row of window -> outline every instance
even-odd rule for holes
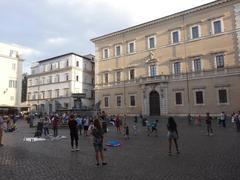
[[[221,89],[217,89],[217,98],[218,102],[216,103],[221,104],[228,104],[229,102],[228,93],[228,89],[226,88],[219,88]],[[205,105],[206,98],[205,97],[205,91],[202,89],[198,89],[200,90],[195,90],[193,91],[194,95],[194,104],[197,105]],[[181,91],[177,92],[175,92],[175,105],[184,105],[183,96],[183,92]]]
[[[52,90],[42,91],[38,93],[37,91],[33,93],[30,93],[29,91],[28,96],[28,100],[42,99],[49,98],[56,98],[60,96],[60,89],[54,89],[56,90]],[[67,97],[70,96],[70,90],[69,88],[65,88],[64,90],[63,88],[63,96]]]
[[[65,97],[70,97],[71,93],[69,88],[65,88],[61,90],[59,89],[43,91],[40,91],[39,93],[36,91],[32,93],[30,91],[28,94],[28,100],[44,99],[47,98],[56,98],[60,97],[60,95],[64,96]],[[93,89],[91,92],[87,89],[83,89],[83,93],[85,93],[87,98],[94,98],[95,95]],[[75,89],[75,93],[80,93],[80,89]]]
[[[218,34],[223,32],[224,30],[223,25],[223,21],[221,17],[220,19],[216,19],[211,22],[211,29],[210,33],[213,34]],[[189,28],[190,34],[190,39],[194,40],[202,37],[200,24],[197,24],[190,26],[190,30]],[[180,29],[176,29],[176,30],[171,31],[170,35],[171,39],[171,43],[174,44],[181,42],[181,31]],[[151,35],[146,38],[147,42],[147,49],[155,49],[157,45],[157,42],[156,35]],[[130,54],[135,53],[136,51],[136,41],[131,41],[127,43],[127,53]],[[114,46],[114,56],[116,57],[120,57],[122,54],[122,45],[120,44],[118,44]],[[103,48],[102,54],[102,58],[105,59],[109,58],[110,56],[110,49],[108,48]]]
[[[202,70],[202,61],[200,57],[195,57],[197,58],[193,58],[192,63],[192,69],[190,69],[194,72],[201,72]],[[219,54],[215,56],[215,67],[218,69],[224,68],[224,56],[223,54]],[[172,66],[173,70],[173,74],[177,75],[181,74],[182,70],[181,69],[181,62],[179,61],[175,61]],[[157,72],[157,65],[155,64],[150,64],[148,68],[148,76],[154,76],[158,75]],[[135,78],[135,69],[129,69],[128,74],[128,80],[134,80]],[[121,77],[122,71],[116,71],[115,74],[115,82],[120,82],[122,78]],[[103,81],[105,84],[109,83],[109,73],[107,72],[103,74]]]
[[[31,78],[30,80],[29,78],[29,86],[43,84],[55,83],[71,80],[69,77],[69,73],[65,73],[64,75],[64,79],[60,79],[60,75],[58,74],[54,76],[42,77],[41,77],[40,81],[39,78],[36,78],[34,81],[34,85]],[[83,82],[85,83],[94,84],[94,78],[91,79],[91,80],[86,76],[84,76]],[[78,75],[75,76],[75,81],[79,82],[80,80],[80,76]]]
[[[72,66],[69,61],[68,59],[64,61],[65,62],[59,61],[48,64],[43,65],[45,64],[43,64],[39,66],[39,71],[40,73],[45,72],[46,72],[58,69],[70,67],[71,66],[72,68]],[[94,66],[91,66],[91,68],[88,67],[88,63],[84,63],[83,65],[83,69],[85,70],[89,69],[89,70],[91,69],[93,71]],[[80,67],[80,62],[78,61],[75,62],[75,67]],[[36,69],[32,69],[32,74],[36,74],[37,73]]]
[[[9,88],[17,88],[17,81],[15,80],[9,80]]]
[[[117,95],[115,96],[116,100],[116,107],[122,107],[124,105],[123,102],[123,95]],[[129,102],[128,103],[130,107],[135,107],[136,105],[136,95],[129,95],[129,100],[128,100]],[[103,99],[103,105],[105,108],[109,108],[110,106],[110,96],[104,96]]]
[[[201,72],[202,70],[202,61],[200,57],[195,57],[197,58],[193,58],[192,62],[192,66],[191,68],[192,72]],[[215,54],[215,59],[214,64],[216,69],[220,69],[224,68],[224,54],[217,54],[216,56]],[[173,64],[173,74],[175,74],[176,75],[181,74],[181,62],[179,61],[175,61]]]

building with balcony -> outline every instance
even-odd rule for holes
[[[33,64],[31,68],[31,73],[28,77],[28,81],[27,86],[28,86],[27,97],[28,104],[31,106],[31,110],[34,111],[51,114],[51,113],[62,110],[87,109],[93,107],[94,103],[94,57],[93,55],[82,56],[78,54],[74,53],[65,54],[50,58],[39,61]]]
[[[8,44],[4,43],[0,43],[0,96],[0,114],[6,112],[13,112],[20,108],[21,104],[21,91],[22,83],[21,85],[22,77],[22,67],[23,59],[21,58],[22,52],[22,48],[16,45]]]
[[[105,35],[91,39],[96,48],[95,73],[95,98],[96,102],[101,102],[101,109],[110,114],[125,114],[132,115],[141,113],[147,115],[185,115],[189,113],[194,114],[204,114],[207,112],[217,114],[223,111],[229,113],[240,110],[240,93],[240,0],[219,0],[204,5],[158,19]]]

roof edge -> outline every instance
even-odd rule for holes
[[[197,11],[212,7],[216,5],[223,4],[221,3],[226,3],[235,0],[218,0],[205,4],[189,9],[172,14],[167,16],[143,23],[133,26],[130,27],[122,30],[116,31],[112,33],[107,34],[94,38],[90,39],[90,41],[94,43],[95,42],[99,40],[101,40],[110,37],[118,35],[122,33],[130,32],[131,31],[148,26],[165,21],[171,19],[175,18],[188,14],[193,13]]]

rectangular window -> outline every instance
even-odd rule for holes
[[[175,75],[179,75],[181,72],[181,63],[179,62],[175,62],[174,65],[174,73]]]
[[[191,27],[191,37],[192,39],[196,39],[200,37],[199,32],[199,26],[198,25],[196,26]]]
[[[216,34],[223,32],[222,31],[222,21],[220,20],[216,20],[212,22],[213,29],[213,33]]]
[[[216,55],[216,65],[217,69],[222,68],[224,68],[224,55],[222,54],[220,55]]]
[[[129,74],[130,72],[129,77],[130,80],[134,80],[135,76],[135,70],[134,69],[130,69],[130,70]]]
[[[156,65],[154,64],[152,65],[150,65],[149,68],[150,71],[149,75],[152,76],[156,76]]]
[[[105,59],[109,58],[109,50],[110,49],[106,48],[104,49],[103,50],[103,58]]]
[[[12,70],[15,70],[16,68],[16,64],[14,63],[12,63]]]
[[[60,77],[57,73],[56,78],[56,82],[59,82],[60,81]]]
[[[117,57],[121,55],[121,47],[122,46],[118,45],[116,46],[115,47],[115,56]]]
[[[203,91],[197,91],[196,90],[195,95],[196,104],[204,104],[203,93]]]
[[[64,91],[64,96],[68,97],[69,95],[69,88],[65,88]]]
[[[121,81],[121,72],[119,70],[116,74],[116,81],[119,82]]]
[[[52,83],[52,76],[49,76],[48,79],[48,83]]]
[[[105,73],[104,76],[105,83],[108,83],[108,73]]]
[[[66,67],[69,67],[69,60],[66,60]]]
[[[69,74],[67,72],[65,75],[65,80],[68,81],[69,79]]]
[[[45,92],[43,90],[41,94],[42,94],[42,99],[46,98],[45,97]]]
[[[104,107],[109,107],[109,97],[104,97]]]
[[[155,36],[151,36],[149,37],[148,38],[148,49],[151,49],[156,47],[156,37]]]
[[[130,98],[130,106],[135,106],[136,105],[135,100],[135,95],[131,95]]]
[[[52,98],[52,90],[49,90],[48,93],[48,98]]]
[[[55,92],[55,97],[59,97],[59,89],[56,89]]]
[[[79,76],[77,74],[76,79],[76,81],[79,81]]]
[[[179,31],[177,30],[178,31],[174,31],[171,33],[172,37],[172,43],[178,43],[180,40],[179,35]]]
[[[17,81],[15,80],[9,80],[9,88],[17,88]]]
[[[128,53],[134,53],[135,51],[135,41],[131,42],[129,42],[128,45]]]
[[[183,104],[182,99],[182,93],[180,92],[176,92],[175,95],[175,99],[176,105],[182,105]]]
[[[193,60],[193,67],[195,72],[200,72],[201,70],[201,59],[199,58],[197,58]]]
[[[76,67],[79,67],[79,61],[76,61]]]
[[[219,89],[218,91],[219,103],[222,104],[228,103],[227,94],[227,90],[225,89]]]
[[[122,100],[122,96],[118,96],[116,97],[117,107],[121,107]]]

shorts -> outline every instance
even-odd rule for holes
[[[96,152],[103,151],[103,144],[101,143],[102,144],[97,144],[93,143],[95,151]]]
[[[167,135],[169,139],[177,139],[178,137],[177,133],[175,132],[177,131],[170,132],[172,131],[168,131],[168,135]]]
[[[84,130],[87,131],[88,131],[88,126],[84,126]]]

